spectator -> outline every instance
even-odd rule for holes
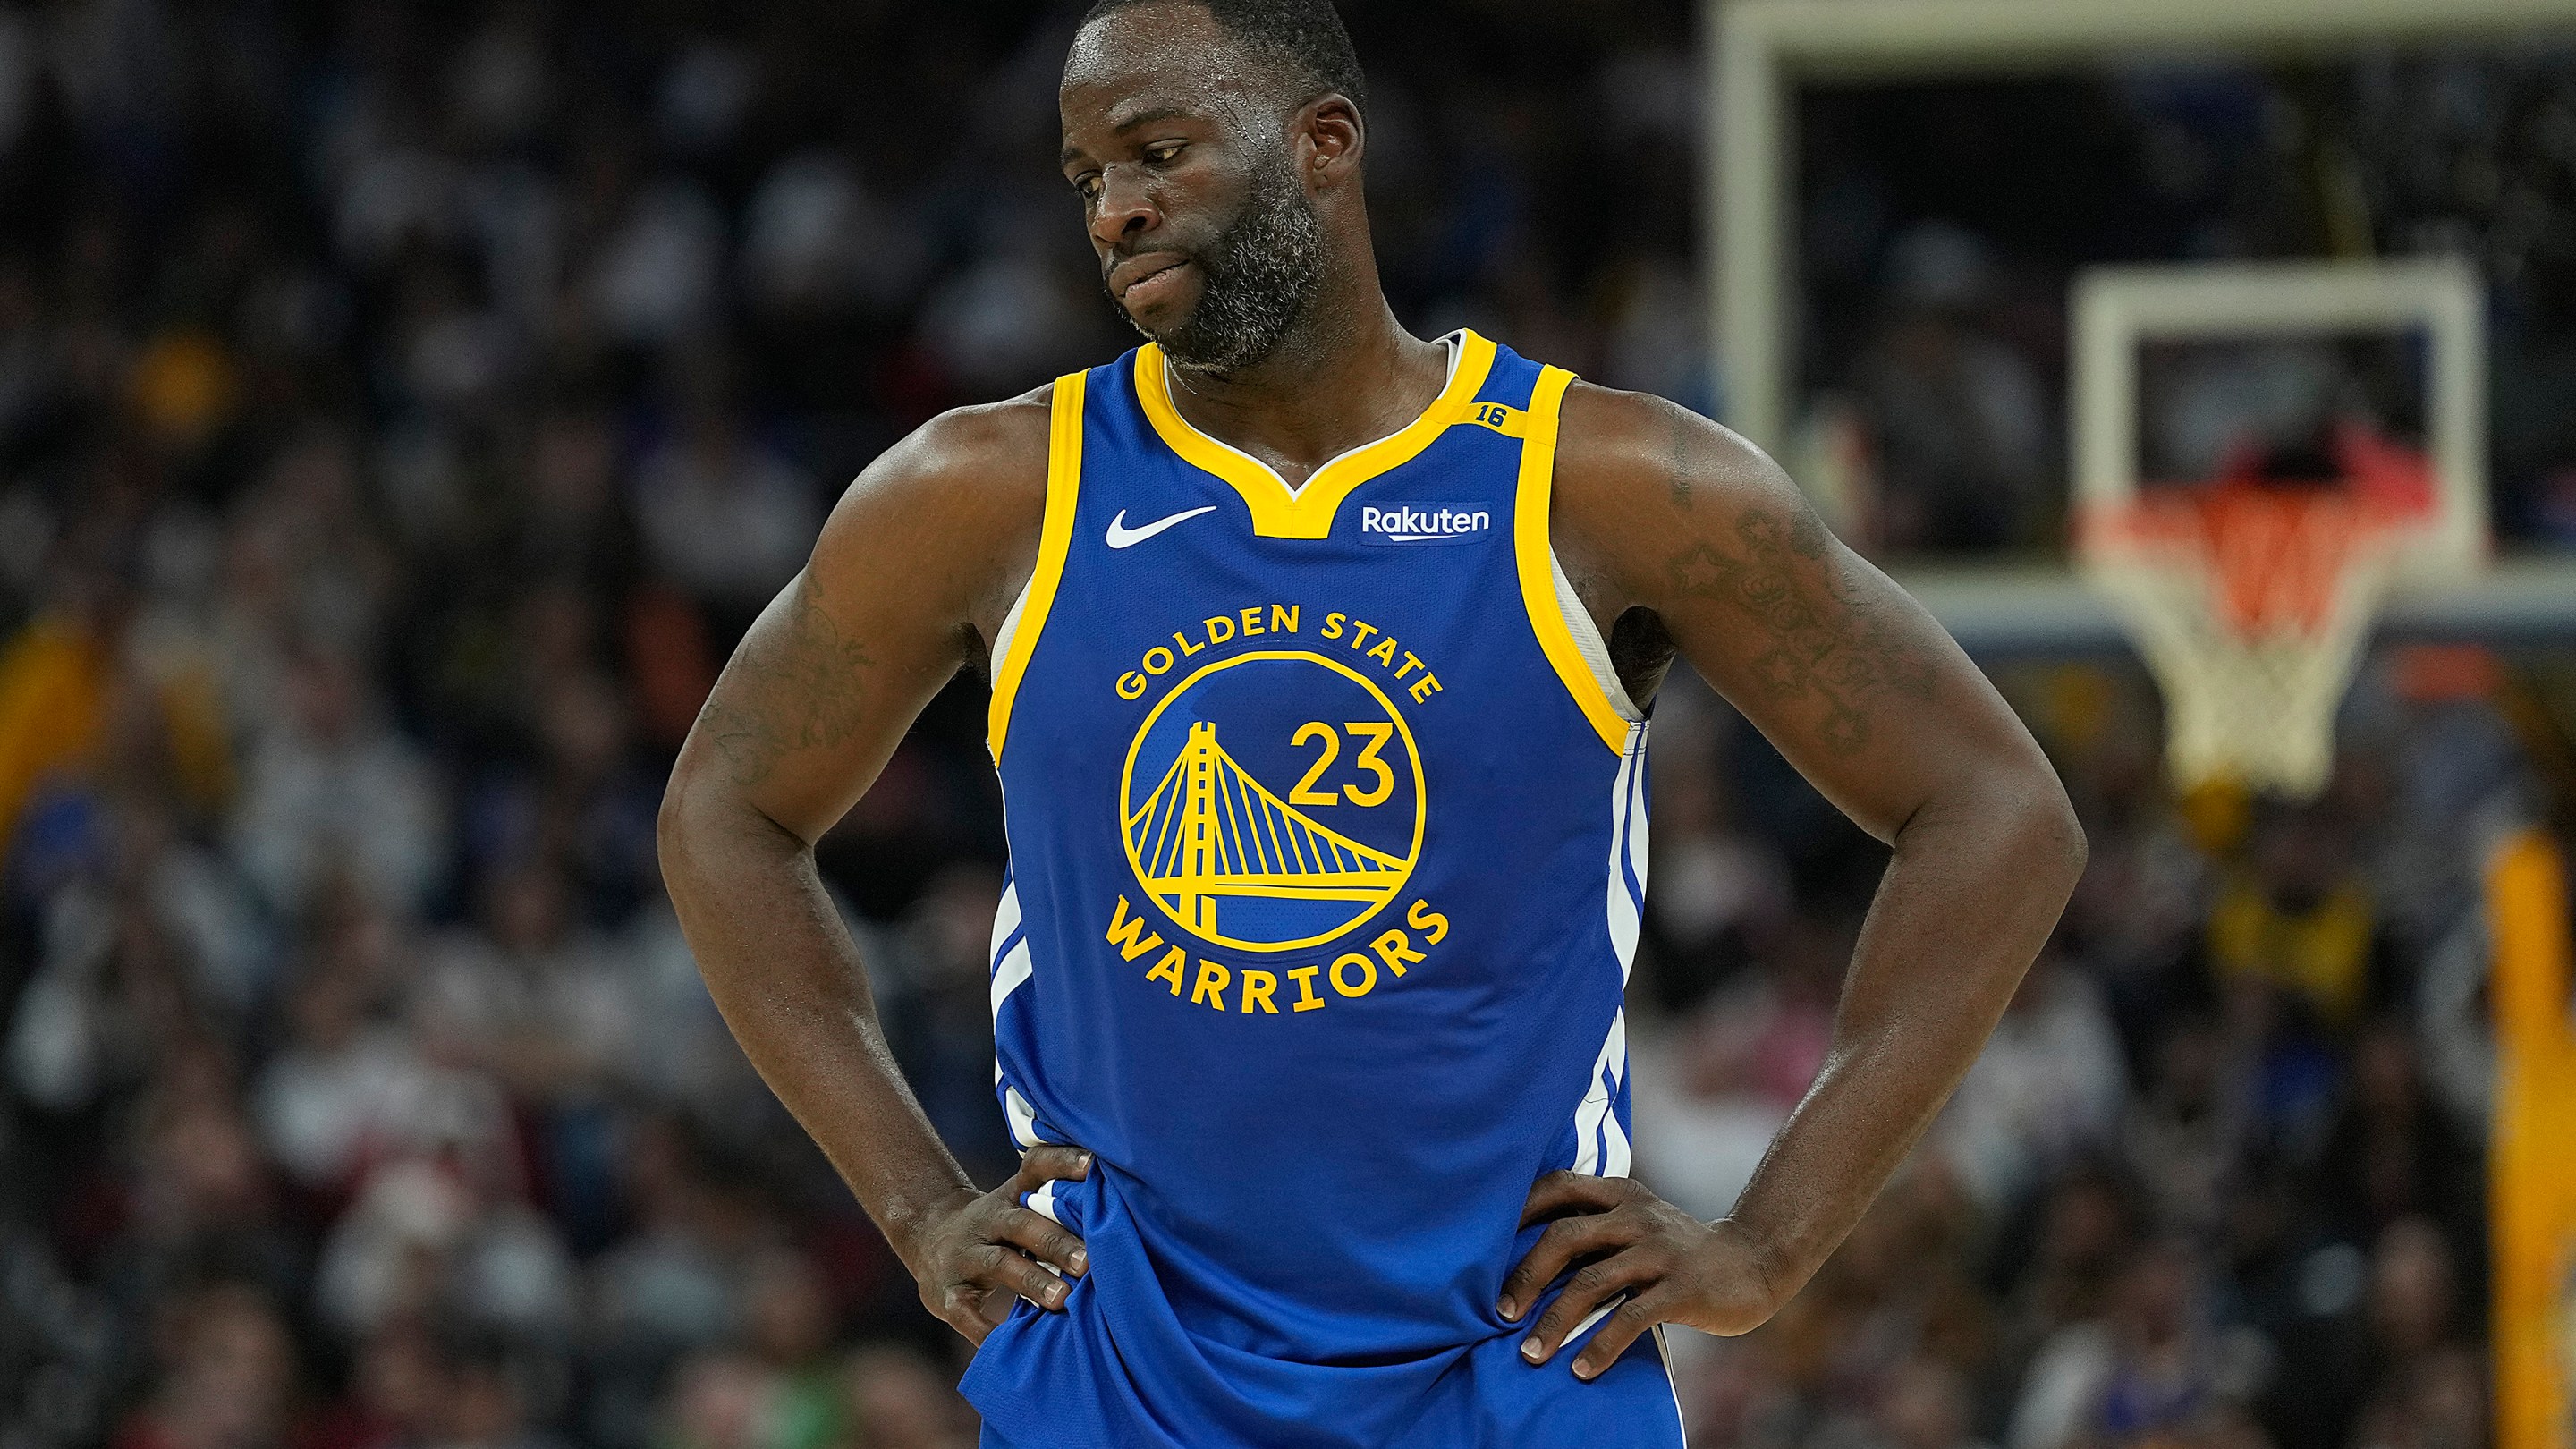
[[[164,1067],[138,1132],[124,1187],[122,1229],[106,1244],[104,1282],[116,1300],[138,1307],[160,1300],[191,1277],[218,1270],[275,1303],[297,1301],[307,1286],[306,1255],[280,1209],[270,1173],[247,1121],[232,1098],[228,1067],[210,1045],[173,1042],[164,1050]]]
[[[2338,1032],[2351,1030],[2369,1006],[2384,998],[2395,966],[2388,958],[2393,945],[2382,935],[2373,899],[2352,862],[2348,831],[2320,808],[2275,807],[2265,811],[2254,832],[2249,866],[2226,881],[2207,921],[2207,946],[2213,967],[2223,982],[2274,992],[2295,1017]]]
[[[2459,1347],[2460,1322],[2456,1265],[2447,1242],[2436,1225],[2419,1217],[2394,1222],[2381,1236],[2373,1254],[2367,1307],[2377,1371],[2367,1377],[2373,1382],[2393,1382],[2443,1351]]]
[[[670,344],[713,322],[726,222],[702,187],[672,176],[634,191],[592,262],[586,278],[586,302],[613,338],[633,346]]]
[[[1968,1386],[1955,1368],[1936,1359],[1918,1356],[1900,1367],[1882,1392],[1875,1418],[1876,1442],[1888,1449],[1987,1449],[1970,1432],[1971,1399]]]
[[[133,1086],[146,1076],[152,1052],[176,1034],[186,1009],[184,987],[157,932],[129,915],[122,923],[99,912],[82,912],[78,899],[69,899],[46,925],[42,965],[24,985],[8,1036],[10,1078],[18,1096],[33,1106],[62,1114],[86,1109],[109,1091]]]
[[[2459,1347],[2429,1355],[2399,1373],[2372,1398],[2355,1430],[2352,1443],[2366,1449],[2433,1449],[2439,1446],[2476,1445],[2487,1441],[2489,1377],[2482,1357]]]
[[[272,1305],[254,1287],[220,1282],[193,1291],[162,1309],[154,1383],[142,1407],[118,1429],[111,1442],[115,1449],[271,1449],[284,1443],[290,1429],[296,1367],[291,1339]]]
[[[2050,950],[2035,962],[1983,1052],[1955,1093],[1938,1131],[1941,1150],[1968,1190],[1984,1204],[1998,1207],[2018,1202],[2029,1189],[2069,1163],[2096,1155],[2116,1139],[2128,1095],[2116,1033],[2092,983]]]
[[[2005,1274],[2012,1287],[2006,1301],[2001,1340],[2003,1362],[2014,1372],[2040,1379],[2044,1368],[2033,1356],[2059,1360],[2049,1367],[2079,1384],[2088,1383],[2108,1351],[2104,1329],[2119,1269],[2132,1251],[2136,1231],[2128,1199],[2117,1179],[2096,1167],[2085,1167],[2057,1179],[2039,1205],[2035,1239],[2026,1261]],[[2035,1396],[2025,1389],[2022,1402],[2051,1405],[2034,1419],[2031,1433],[2040,1438],[2070,1432],[2081,1393]],[[2021,1429],[2008,1436],[2015,1449],[2023,1443]],[[2004,1250],[2017,1259],[2019,1244]]]
[[[501,1164],[473,1162],[452,1149],[437,1155],[390,1162],[371,1175],[324,1244],[315,1291],[316,1306],[324,1321],[348,1337],[359,1337],[397,1318],[430,1317],[517,1336],[527,1341],[560,1342],[573,1326],[576,1308],[574,1267],[554,1227],[496,1180]]]
[[[1659,739],[1675,742],[1672,763],[1655,777],[1655,886],[1647,902],[1647,953],[1639,968],[1653,986],[1656,1004],[1668,1011],[1685,1011],[1725,984],[1763,946],[1772,946],[1788,913],[1791,889],[1776,848],[1736,821],[1728,789],[1716,772],[1717,744],[1713,731],[1694,727],[1689,710],[1658,710]]]
[[[2364,1027],[2355,1041],[2346,1107],[2327,1136],[2318,1165],[2314,1200],[2323,1207],[2328,1230],[2355,1244],[2381,1241],[2402,1223],[2437,1225],[2445,1237],[2449,1262],[2480,1265],[2485,1259],[2485,1196],[2480,1186],[2481,1145],[2464,1139],[2434,1102],[2421,1076],[2413,1035],[2402,1022],[2381,1018]]]
[[[654,1432],[656,1391],[673,1364],[687,1354],[711,1351],[733,1341],[744,1329],[746,1271],[756,1254],[773,1244],[773,1228],[740,1181],[729,1182],[709,1164],[688,1129],[668,1119],[644,1124],[625,1141],[625,1195],[633,1213],[633,1231],[590,1264],[584,1336],[595,1382],[587,1438],[615,1445],[638,1445]],[[722,1406],[732,1402],[739,1369],[759,1378],[757,1361],[733,1355],[705,1361],[697,1370],[706,1381],[672,1401],[690,1433],[715,1434]]]
[[[770,1449],[773,1382],[753,1357],[733,1351],[713,1351],[685,1360],[672,1376],[672,1387],[652,1449]]]
[[[801,566],[820,523],[812,483],[777,455],[745,435],[741,422],[718,398],[693,398],[682,410],[678,435],[643,461],[636,484],[636,512],[651,559],[666,575],[745,623]]]
[[[2226,1207],[2226,1192],[2249,1144],[2245,1083],[2233,1072],[2217,1027],[2203,1015],[2174,1017],[2156,1046],[2152,1089],[2132,1107],[2125,1129],[2127,1155],[2139,1170],[2157,1224],[2167,1232],[2204,1236],[2218,1230]]]
[[[931,882],[902,926],[894,947],[907,977],[899,997],[906,1006],[891,1027],[898,1057],[932,1121],[970,1169],[985,1177],[1006,1176],[1017,1155],[1006,1136],[997,1133],[988,1109],[993,1097],[990,1002],[991,925],[1001,897],[1001,879],[987,867],[953,866]]]
[[[559,1449],[558,1441],[530,1428],[525,1384],[530,1365],[512,1356],[501,1341],[485,1337],[462,1342],[447,1355],[436,1449]]]
[[[1852,940],[1848,924],[1806,918],[1786,930],[1774,960],[1746,973],[1695,1012],[1672,1041],[1641,1057],[1632,1077],[1638,1134],[1648,1143],[1641,1169],[1675,1202],[1709,1218],[1724,1215],[1825,1059],[1839,970]]]
[[[629,964],[632,987],[640,1003],[637,1084],[647,1099],[690,1120],[713,1127],[722,1124],[750,1129],[752,1124],[773,1119],[780,1109],[738,1049],[701,978],[668,900],[657,887],[632,915],[614,948]],[[862,921],[854,929],[864,960],[874,964],[885,958]]]
[[[49,778],[86,769],[104,736],[118,626],[115,603],[107,594],[107,581],[66,570],[57,586],[66,601],[20,630],[0,658],[0,830],[14,838],[29,804]]]
[[[920,1353],[891,1345],[870,1345],[852,1352],[843,1369],[842,1380],[850,1418],[868,1449],[965,1449],[973,1440],[970,1411],[949,1385],[947,1378]]]
[[[404,1110],[424,1088],[419,1079],[429,1070],[400,1029],[370,1020],[378,984],[353,946],[360,932],[347,931],[326,935],[286,994],[287,1040],[268,1063],[257,1085],[256,1110],[266,1148],[307,1190],[328,1193],[349,1191],[370,1160],[401,1141]]]
[[[289,664],[286,723],[259,746],[251,762],[231,833],[234,858],[272,907],[291,916],[302,911],[336,878],[342,878],[387,908],[409,914],[425,905],[447,850],[445,807],[430,765],[413,745],[390,727],[354,660],[308,650]]]
[[[2040,519],[2041,490],[2050,478],[2042,392],[2028,361],[1985,329],[1978,314],[1991,305],[1998,279],[1984,245],[1974,234],[1948,223],[1924,222],[1900,237],[1889,253],[1889,317],[1858,366],[1866,407],[1875,421],[1884,493],[1877,510],[1885,546],[1900,551],[1940,548],[1990,549],[2031,539]]]
[[[835,1449],[846,1440],[845,1408],[829,1357],[835,1323],[815,1265],[796,1253],[778,1250],[763,1254],[752,1267],[744,1293],[745,1342],[770,1374],[767,1449]]]
[[[305,1427],[298,1449],[404,1449],[429,1443],[437,1433],[448,1389],[434,1336],[417,1320],[395,1317],[376,1327],[357,1347],[347,1393],[318,1413]]]
[[[2067,1444],[2144,1444],[2201,1438],[2235,1417],[2233,1399],[2244,1387],[2228,1382],[2218,1343],[2205,1323],[2200,1261],[2188,1246],[2167,1238],[2135,1253],[2120,1273],[2103,1320],[2071,1323],[2041,1346],[2014,1412],[2009,1442],[2016,1449],[2048,1449]]]
[[[255,897],[228,861],[187,834],[182,812],[144,794],[120,795],[106,802],[111,866],[120,886],[170,943],[186,970],[187,986],[198,999],[230,1020],[238,1020],[273,987],[274,941]]]

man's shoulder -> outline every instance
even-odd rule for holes
[[[954,408],[925,421],[873,460],[842,493],[819,537],[809,571],[818,579],[838,580],[832,587],[856,587],[861,579],[880,579],[899,564],[915,582],[936,577],[962,589],[950,601],[969,614],[1016,589],[1036,548],[1047,499],[1049,428],[1054,389],[1052,383],[1003,401]]]
[[[844,491],[835,511],[835,524],[874,523],[891,516],[953,520],[978,532],[1004,529],[1023,514],[1033,524],[1043,511],[1047,481],[1050,421],[1055,385],[1051,383],[1006,400],[956,407],[926,420],[878,456]]]
[[[1653,490],[1679,498],[1691,488],[1736,483],[1759,487],[1778,471],[1769,457],[1747,439],[1711,419],[1665,398],[1577,380],[1569,387],[1562,406],[1555,471],[1559,493],[1578,496]]]
[[[1033,466],[1042,485],[1056,384],[1051,382],[1010,399],[951,408],[921,424],[886,455],[907,475],[934,475],[947,483],[1005,482],[1025,476]]]

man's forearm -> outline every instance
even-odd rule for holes
[[[693,798],[683,791],[666,806],[661,834],[663,869],[682,925],[716,1005],[758,1072],[822,1149],[910,1267],[912,1230],[929,1208],[976,1189],[928,1122],[887,1047],[857,951],[818,877],[810,849],[789,832],[739,802]]]
[[[2057,920],[2082,868],[2084,841],[2052,780],[2001,771],[1995,788],[1924,809],[1903,828],[1854,952],[1826,1065],[1775,1141],[1730,1216],[1759,1249],[1777,1302],[1794,1295],[1849,1232],[1969,1069]]]

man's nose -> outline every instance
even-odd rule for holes
[[[1159,225],[1159,211],[1150,198],[1135,168],[1116,166],[1104,168],[1100,190],[1089,227],[1100,246],[1114,247]]]

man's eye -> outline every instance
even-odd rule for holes
[[[1172,143],[1148,148],[1144,153],[1145,158],[1154,165],[1167,164],[1178,156],[1184,148],[1180,143]]]
[[[1081,198],[1088,200],[1096,196],[1100,189],[1100,178],[1095,174],[1087,174],[1073,181],[1073,188]]]

